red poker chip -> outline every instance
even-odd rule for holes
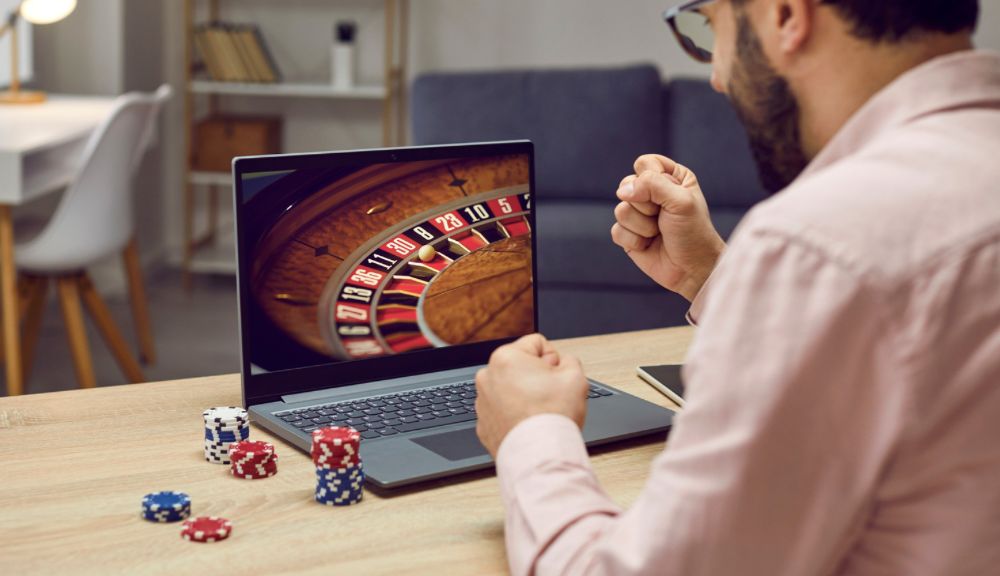
[[[324,427],[316,430],[312,432],[313,444],[317,442],[334,445],[341,445],[346,443],[359,444],[362,436],[355,429],[347,427]]]
[[[267,478],[273,476],[277,473],[277,464],[274,460],[263,464],[248,465],[232,464],[230,468],[231,474],[234,476],[246,479],[258,479]]]
[[[269,462],[257,463],[244,463],[234,462],[229,465],[233,468],[244,470],[256,470],[277,469],[277,461],[267,461]]]
[[[259,457],[255,456],[246,456],[242,457],[238,455],[235,456],[231,454],[230,457],[234,463],[245,464],[263,464],[269,462],[275,462],[278,460],[277,456],[263,456]]]
[[[243,457],[271,457],[275,455],[275,450],[272,443],[261,441],[241,441],[230,444],[229,451],[232,454],[237,454]]]
[[[312,459],[317,467],[328,468],[340,468],[358,465],[361,461],[357,455],[349,455],[341,457],[321,457]]]
[[[247,470],[231,469],[231,474],[236,477],[247,479],[261,479],[273,476],[277,474],[277,469],[259,470]]]
[[[328,427],[318,429],[312,432],[312,443],[310,453],[315,465],[319,468],[338,468],[357,464],[361,461],[359,456],[361,436],[357,430],[347,427]]]
[[[358,460],[361,456],[357,453],[338,453],[334,454],[324,453],[312,453],[312,460],[317,463],[329,461],[354,460]]]
[[[347,443],[340,445],[331,444],[323,442],[314,442],[310,452],[313,456],[324,455],[334,455],[357,454],[360,450],[360,445],[353,443]]]
[[[198,542],[213,542],[225,539],[229,536],[232,530],[232,525],[229,520],[219,517],[197,517],[199,518],[190,519],[182,523],[181,536],[186,540]]]
[[[353,454],[358,452],[360,447],[360,443],[348,442],[337,444],[322,440],[314,441],[311,448],[312,453],[341,454],[346,453]]]
[[[231,461],[235,464],[262,464],[277,460],[277,455],[274,451],[274,447],[271,443],[259,441],[252,442],[248,441],[233,443],[229,453]]]

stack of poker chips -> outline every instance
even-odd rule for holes
[[[142,516],[145,520],[153,522],[164,523],[180,521],[190,516],[191,508],[191,499],[186,493],[175,491],[163,491],[147,494],[142,501]]]
[[[316,429],[312,434],[312,442],[311,455],[316,466],[317,480],[315,495],[315,500],[320,503],[333,506],[344,506],[359,503],[363,496],[364,473],[361,464],[359,451],[361,434],[352,428],[338,427]]]
[[[219,517],[199,517],[184,522],[182,526],[181,535],[185,540],[205,543],[214,542],[226,539],[231,533],[232,529],[232,525],[229,520]]]
[[[246,440],[249,436],[249,418],[246,410],[238,407],[216,407],[203,411],[205,430],[205,459],[209,462],[226,465],[230,464],[229,448],[232,443]]]
[[[277,457],[273,444],[262,441],[241,441],[232,444],[229,449],[229,456],[231,460],[231,472],[233,476],[246,479],[260,479],[274,476],[277,472]]]

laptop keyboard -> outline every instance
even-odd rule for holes
[[[275,416],[306,433],[321,427],[336,426],[349,426],[359,431],[363,439],[371,439],[475,420],[476,416],[474,408],[476,393],[474,381],[383,395],[363,399],[344,401],[278,412]],[[593,399],[613,395],[609,390],[591,384],[587,397]]]

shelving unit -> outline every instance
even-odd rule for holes
[[[283,82],[272,84],[219,82],[197,77],[194,43],[195,28],[201,22],[219,21],[221,3],[235,4],[241,0],[184,0],[185,42],[185,138],[186,162],[184,179],[183,242],[183,266],[185,285],[190,286],[193,273],[232,274],[236,272],[235,249],[232,226],[220,226],[219,193],[231,194],[232,181],[229,172],[208,172],[192,170],[193,127],[201,117],[222,111],[222,97],[235,98],[324,99],[381,103],[381,145],[388,146],[404,144],[406,110],[405,75],[407,59],[409,0],[377,0],[383,5],[385,22],[384,41],[385,58],[382,84],[358,85],[346,90],[335,88],[328,83],[312,82]],[[205,214],[203,230],[196,230],[196,218],[201,206]],[[290,9],[294,9],[294,1],[289,1]]]
[[[290,97],[313,97],[385,100],[388,93],[385,87],[376,85],[358,86],[347,89],[338,89],[328,84],[294,83],[262,84],[217,82],[202,80],[195,80],[190,83],[190,91],[195,94],[220,95],[267,96]]]

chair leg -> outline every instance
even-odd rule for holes
[[[23,319],[30,304],[32,295],[40,278],[41,277],[24,274],[20,274],[18,278],[18,291],[19,317]]]
[[[58,291],[77,377],[81,388],[95,388],[96,382],[89,347],[87,340],[80,299],[79,282],[79,276],[62,276],[57,279]]]
[[[39,277],[24,275],[19,275],[16,284],[17,301],[18,311],[18,318],[23,319],[27,311],[29,305],[32,292]],[[0,364],[4,363],[5,359],[4,343],[3,334],[0,332]],[[0,322],[2,322],[2,312],[0,312]],[[22,374],[26,373],[22,365]],[[22,358],[24,357],[23,348],[22,350]]]
[[[78,277],[78,284],[84,304],[119,365],[128,380],[133,383],[145,382],[145,378],[140,367],[115,323],[106,305],[96,292],[88,276],[83,274]]]
[[[46,305],[46,298],[48,294],[48,279],[44,277],[33,277],[28,298],[28,303],[24,317],[24,323],[22,339],[22,369],[26,386],[29,379],[33,363],[35,349],[41,329],[43,316]]]
[[[12,219],[10,205],[0,205],[0,303],[0,307],[4,312],[0,322],[4,336],[2,340],[4,351],[7,394],[12,397],[23,393],[23,381],[20,363],[21,359],[19,330],[15,259]]]
[[[129,287],[130,299],[134,324],[139,345],[139,355],[142,362],[148,365],[155,364],[156,360],[156,355],[153,335],[136,240],[133,238],[126,247],[123,254],[123,259]]]

